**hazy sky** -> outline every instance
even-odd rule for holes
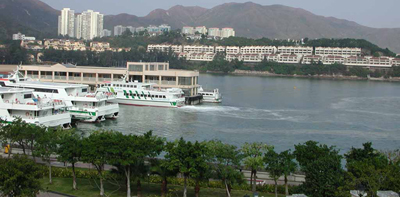
[[[280,4],[293,7],[302,8],[316,14],[326,16],[332,16],[338,18],[350,20],[366,26],[385,28],[400,27],[400,0],[252,0],[253,2],[265,5]],[[207,8],[211,8],[222,3],[235,2],[246,2],[249,0],[42,0],[51,6],[57,9],[61,9],[65,7],[71,8],[78,12],[89,9],[95,10],[105,14],[113,14],[126,13],[141,16],[145,16],[151,11],[158,8],[167,9],[175,5],[194,6],[199,6]]]

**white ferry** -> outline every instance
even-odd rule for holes
[[[148,83],[141,83],[137,81],[131,82],[126,82],[124,77],[123,81],[106,82],[98,87],[97,91],[104,92],[109,92],[117,96],[117,100],[111,100],[111,102],[115,102],[126,105],[143,106],[162,107],[175,108],[183,106],[185,103],[184,92],[180,89],[176,88],[162,89],[156,89],[152,87],[156,84]]]
[[[71,128],[71,116],[67,108],[66,103],[60,100],[44,99],[40,99],[36,98],[32,90],[27,89],[17,88],[0,87],[0,116],[1,122],[9,123],[13,121],[18,117],[27,123],[31,124],[47,126],[48,127],[56,127],[60,126],[64,128]]]
[[[114,119],[118,117],[119,109],[118,104],[111,104],[110,101],[116,99],[116,96],[105,92],[97,92],[93,94],[88,92],[90,86],[79,84],[49,83],[36,81],[32,81],[28,78],[19,78],[18,68],[12,75],[12,77],[7,79],[0,79],[0,85],[4,87],[26,88],[33,89],[37,98],[46,98],[57,99],[65,101],[70,112],[72,119],[87,122],[96,122],[103,121],[107,118]]]
[[[201,87],[199,87],[198,91],[198,95],[202,95],[203,97],[203,102],[214,103],[221,103],[222,101],[222,95],[223,94],[219,93],[219,89],[215,89],[212,91],[207,91],[205,90]]]

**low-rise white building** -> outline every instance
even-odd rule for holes
[[[263,59],[261,55],[259,54],[242,54],[241,56],[241,60],[245,62],[261,62]]]
[[[281,63],[300,63],[301,57],[303,55],[289,54],[280,54],[279,57],[278,62]]]
[[[214,53],[214,47],[212,46],[198,45],[200,46],[192,45],[184,45],[183,48],[183,52],[188,52],[188,53],[192,52],[197,53]]]
[[[279,46],[278,49],[278,53],[283,54],[297,54],[308,55],[312,55],[313,51],[313,47],[301,46]]]
[[[216,54],[214,53],[188,53],[187,57],[186,58],[187,60],[196,61],[213,61],[214,58]]]
[[[234,46],[227,46],[226,49],[226,53],[229,54],[239,54],[241,52],[240,47]]]
[[[322,63],[323,59],[322,56],[316,55],[306,55],[303,57],[302,64],[310,64],[314,62],[314,63],[318,63],[320,60]]]
[[[240,48],[240,52],[243,54],[273,54],[277,52],[277,48],[274,46],[245,46]]]
[[[23,40],[21,41],[28,40],[33,41],[37,39],[34,37],[27,37],[26,35],[22,34],[19,32],[17,34],[13,34],[12,39],[15,40]]]
[[[328,55],[330,56],[326,56],[323,61],[324,64],[336,64],[334,63],[340,64],[344,64],[345,62],[345,58],[342,56],[338,56]]]
[[[221,46],[216,46],[215,49],[216,54],[218,52],[225,52],[226,48],[227,47]]]
[[[225,58],[225,60],[231,62],[229,61],[237,60],[242,61],[242,56],[239,54],[227,54]]]
[[[181,45],[148,45],[147,51],[149,52],[152,51],[156,50],[158,51],[165,52],[169,52],[167,51],[171,50],[176,53],[180,53],[184,50],[182,50],[183,46]]]
[[[345,57],[352,56],[360,56],[362,51],[361,48],[351,48],[345,47],[347,48],[333,47],[315,47],[315,55],[326,56],[330,55],[337,56],[341,56]]]

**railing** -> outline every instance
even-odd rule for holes
[[[68,78],[65,76],[54,76],[54,79],[57,80],[65,80]]]
[[[79,81],[83,80],[82,79],[81,77],[69,77],[70,80]]]
[[[98,78],[98,81],[111,81],[111,78]]]
[[[163,80],[162,79],[161,84],[166,85],[176,85],[176,81],[167,81]]]
[[[44,79],[52,79],[52,76],[50,75],[41,75],[41,78]]]
[[[158,84],[159,82],[159,80],[145,80],[145,83],[154,83]]]
[[[96,78],[94,77],[83,77],[83,81],[96,81]]]

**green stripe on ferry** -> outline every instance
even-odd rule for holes
[[[134,95],[130,89],[129,91],[133,100],[134,98],[135,100]]]
[[[145,99],[147,99],[146,94],[142,91],[143,94]]]
[[[124,94],[125,94],[126,98],[129,98],[129,96],[127,92],[125,91],[127,90],[123,90]]]
[[[92,112],[82,111],[75,111],[71,110],[70,112],[72,113],[76,113],[89,114],[91,116],[96,116],[96,112]]]
[[[139,99],[140,99],[139,93],[136,91],[135,91]]]
[[[114,88],[112,87],[110,87],[112,93],[115,93]]]

